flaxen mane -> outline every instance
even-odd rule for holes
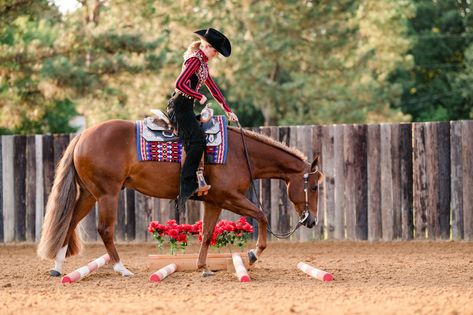
[[[250,137],[268,144],[276,147],[290,154],[291,154],[304,161],[307,161],[307,156],[299,150],[294,148],[289,147],[283,143],[275,140],[265,135],[254,132],[249,130],[243,129],[244,134]],[[240,133],[240,129],[236,127],[228,126],[228,129],[232,130],[238,133]]]

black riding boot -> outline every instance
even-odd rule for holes
[[[169,106],[175,119],[175,125],[177,126],[178,134],[182,140],[186,154],[184,164],[181,171],[180,180],[179,194],[176,205],[180,213],[185,212],[185,203],[192,195],[198,187],[196,176],[196,172],[205,149],[206,143],[205,134],[202,130],[199,123],[196,118],[193,109],[193,101],[185,97],[176,94],[169,102]]]

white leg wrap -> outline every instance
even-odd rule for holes
[[[114,271],[119,273],[123,276],[133,276],[134,274],[128,270],[128,269],[124,267],[123,263],[121,261],[117,263],[113,266]]]
[[[55,258],[55,263],[54,270],[60,273],[62,273],[62,269],[66,254],[68,246],[69,245],[66,245],[60,249],[57,254]]]

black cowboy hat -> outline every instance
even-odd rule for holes
[[[221,54],[225,57],[230,56],[231,52],[231,46],[230,42],[226,36],[220,32],[215,29],[210,28],[199,30],[194,32],[198,36],[209,43]]]

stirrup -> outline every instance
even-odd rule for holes
[[[211,185],[208,185],[205,180],[202,169],[199,169],[196,173],[197,177],[198,187],[195,192],[197,195],[198,196],[202,196],[207,195],[211,187]]]

